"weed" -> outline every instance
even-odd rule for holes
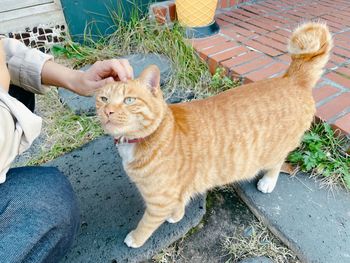
[[[217,70],[216,71],[215,73],[212,77],[210,84],[211,88],[215,90],[216,91],[222,91],[239,86],[240,85],[240,81],[236,79],[234,80],[233,80],[227,76],[225,68],[219,67],[215,69]]]
[[[295,165],[297,165],[302,171],[311,173],[313,175],[322,176],[326,178],[325,181],[328,185],[332,186],[334,182],[339,179],[349,190],[350,188],[350,159],[349,154],[345,151],[344,147],[347,143],[346,137],[340,137],[336,136],[330,125],[326,123],[312,124],[311,130],[304,135],[303,137],[301,146],[291,153],[288,158],[288,161]]]

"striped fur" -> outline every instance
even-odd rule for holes
[[[96,104],[102,124],[106,131],[116,137],[122,136],[129,139],[144,138],[144,140],[132,145],[120,146],[119,151],[125,160],[124,167],[127,173],[136,184],[146,203],[146,209],[144,216],[135,230],[130,232],[125,241],[129,247],[140,247],[164,221],[175,223],[182,219],[187,202],[197,193],[203,193],[210,188],[252,178],[261,170],[267,171],[265,175],[258,183],[258,189],[266,193],[271,192],[275,186],[281,166],[289,152],[297,147],[304,132],[309,128],[316,110],[312,94],[312,88],[320,77],[322,69],[327,62],[332,43],[327,27],[317,23],[308,23],[298,28],[291,37],[290,46],[292,61],[291,66],[283,77],[265,80],[236,88],[206,99],[172,105],[168,105],[164,102],[159,85],[159,69],[152,65],[144,71],[139,79],[123,83],[110,84],[99,91]],[[130,105],[125,103],[125,97],[137,98]]]

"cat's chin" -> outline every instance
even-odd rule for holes
[[[106,133],[114,137],[120,137],[123,135],[117,132],[115,131],[117,131],[117,127],[116,127],[113,125],[109,123],[108,123],[103,126],[103,127]]]

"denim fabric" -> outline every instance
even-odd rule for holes
[[[57,262],[63,257],[70,247],[77,233],[80,219],[78,206],[76,198],[72,188],[66,177],[55,168],[47,167],[25,167],[10,169],[7,175],[7,181],[0,185],[0,263],[39,262]]]

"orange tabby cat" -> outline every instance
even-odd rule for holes
[[[160,73],[156,66],[151,66],[144,70],[139,79],[126,82],[110,84],[98,91],[96,105],[104,130],[116,138],[119,152],[123,160],[123,165],[128,175],[136,184],[146,203],[146,210],[136,229],[130,232],[124,240],[127,245],[134,248],[142,246],[155,230],[165,221],[175,223],[182,219],[187,202],[197,193],[202,193],[213,187],[252,178],[261,170],[267,171],[258,184],[258,190],[269,194],[275,187],[281,166],[289,152],[298,146],[304,132],[309,128],[316,110],[312,94],[312,89],[322,74],[322,69],[327,62],[332,43],[330,33],[325,25],[316,23],[307,23],[296,29],[290,39],[289,48],[292,58],[292,63],[283,77],[268,79],[236,88],[206,99],[171,105],[167,105],[163,98],[159,85]]]

